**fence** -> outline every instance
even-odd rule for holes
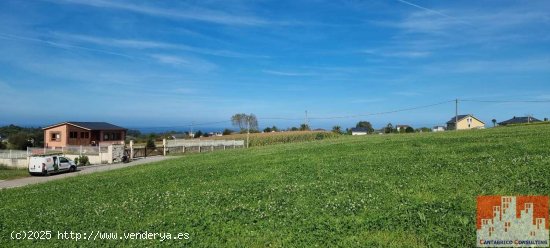
[[[180,153],[201,152],[230,149],[239,148],[243,148],[245,145],[244,140],[186,140],[181,139],[177,140],[163,140],[163,145],[154,148],[150,148],[142,146],[134,146],[132,141],[130,144],[130,158],[146,157],[151,156],[173,154]]]
[[[28,154],[27,155],[27,151],[23,150],[0,150],[0,159],[26,159]]]
[[[197,147],[201,146],[204,147],[217,146],[236,147],[240,147],[244,146],[244,140],[185,140],[179,139],[181,140],[166,140],[166,146],[169,147],[183,147],[181,146],[189,147]]]
[[[65,147],[58,147],[40,148],[28,147],[27,149],[28,155],[41,155],[53,153],[61,153],[69,155],[87,155],[85,156],[94,155],[99,155],[99,153],[106,153],[108,146],[67,146]]]
[[[88,156],[89,160],[92,164],[111,163],[122,160],[122,158],[129,149],[131,159],[135,158],[153,156],[165,156],[171,154],[183,153],[204,152],[240,148],[245,148],[245,140],[163,140],[163,145],[153,148],[148,148],[144,146],[134,146],[132,141],[129,148],[123,145],[97,146],[77,146],[55,147],[44,148],[28,147],[27,150],[0,150],[0,163],[10,166],[26,166],[28,156],[34,155],[57,154],[61,153],[71,159],[75,158],[82,155]]]

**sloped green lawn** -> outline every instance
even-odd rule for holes
[[[29,176],[28,170],[23,168],[24,169],[18,168],[9,167],[0,164],[0,180],[16,179],[17,178],[25,177]]]
[[[515,195],[520,194],[550,195],[550,126],[544,126],[501,128],[486,130],[422,134],[349,137],[337,139],[190,155],[181,158],[108,172],[75,177],[27,187],[0,191],[0,246],[79,246],[83,247],[116,246],[159,246],[236,247],[281,246],[305,247],[309,246],[404,247],[475,247],[475,226],[476,196],[487,194]],[[58,239],[56,231],[93,232],[144,232],[189,233],[189,240],[91,240],[70,241]],[[51,240],[11,240],[10,233],[23,230],[54,231]]]

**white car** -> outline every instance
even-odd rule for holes
[[[69,171],[71,172],[76,171],[77,167],[75,163],[71,160],[62,156],[56,155],[44,155],[42,156],[31,156],[29,159],[29,164],[28,166],[29,174],[34,175],[47,175],[51,173],[55,173],[65,171]]]

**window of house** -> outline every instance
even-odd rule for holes
[[[50,135],[50,140],[53,141],[60,141],[61,139],[61,134],[58,132],[51,132]]]
[[[74,139],[78,138],[78,132],[69,132],[69,138]]]
[[[87,132],[85,132],[85,138],[89,138],[89,133]]]

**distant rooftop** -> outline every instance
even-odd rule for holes
[[[368,128],[358,128],[357,127],[349,129],[353,132],[367,132],[369,131]]]
[[[64,122],[43,128],[43,129],[47,129],[62,125],[68,124],[71,125],[85,129],[90,130],[126,130],[128,129],[118,126],[105,122],[79,122],[67,121],[69,122]]]
[[[532,117],[518,117],[514,116],[513,118],[502,122],[497,123],[500,125],[517,124],[535,122],[540,122],[540,120],[536,118]]]

